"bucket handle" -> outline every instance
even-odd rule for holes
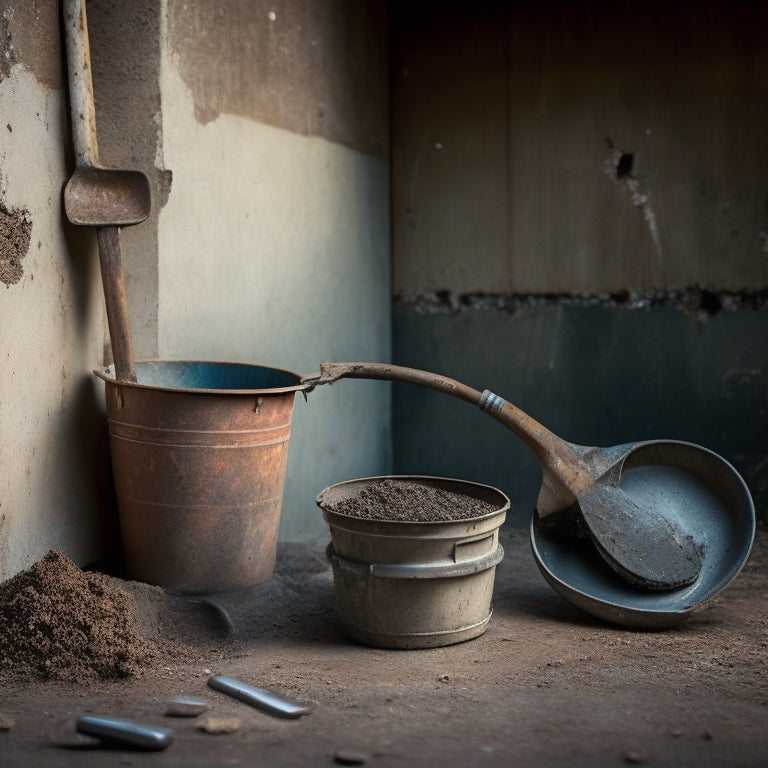
[[[478,538],[477,537],[456,542],[454,545],[453,556],[454,562],[459,563],[470,561],[491,553],[497,540],[497,533],[494,531],[488,535]]]
[[[504,552],[501,544],[492,552],[478,559],[455,563],[423,564],[395,564],[377,563],[367,564],[355,562],[339,556],[335,554],[332,543],[329,543],[325,553],[334,566],[349,571],[355,571],[363,575],[367,573],[377,578],[402,579],[428,579],[457,577],[471,575],[497,566],[503,558]]]

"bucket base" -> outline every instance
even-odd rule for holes
[[[372,632],[364,628],[347,623],[337,618],[336,624],[340,632],[350,639],[365,645],[382,648],[407,650],[435,648],[460,643],[476,638],[485,632],[492,616],[492,609],[485,618],[472,625],[452,630],[420,633],[404,633],[400,634]]]

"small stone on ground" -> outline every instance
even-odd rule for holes
[[[228,718],[214,717],[207,717],[201,719],[198,725],[198,729],[212,734],[229,734],[234,733],[240,730],[242,724],[239,718],[232,717]]]

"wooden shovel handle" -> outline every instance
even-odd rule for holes
[[[63,16],[66,35],[66,47],[69,76],[69,95],[74,148],[77,167],[97,167],[99,163],[96,127],[96,119],[91,72],[91,62],[86,14],[85,0],[65,0],[63,7]]]
[[[97,231],[100,263],[110,337],[115,367],[115,378],[118,382],[123,381],[136,382],[134,362],[134,352],[128,313],[128,303],[121,264],[120,231],[119,227],[99,227]]]
[[[580,462],[580,458],[571,450],[569,445],[527,414],[488,390],[481,392],[451,378],[417,369],[388,364],[353,362],[327,362],[320,365],[320,378],[310,380],[312,384],[332,383],[342,378],[356,378],[386,380],[422,385],[460,398],[480,408],[512,431],[532,449],[542,464],[566,464],[572,460]]]

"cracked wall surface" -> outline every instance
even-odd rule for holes
[[[61,193],[71,171],[67,103],[62,87],[59,2],[7,2],[2,5],[0,35],[0,303],[0,580],[29,565],[51,548],[61,548],[83,563],[99,557],[114,531],[102,510],[109,493],[106,431],[100,417],[98,395],[91,371],[104,361],[103,303],[93,234],[78,232],[63,220]]]
[[[585,291],[557,294],[553,293],[533,294],[456,293],[445,291],[411,295],[399,294],[393,299],[396,310],[421,315],[492,311],[505,313],[513,315],[534,308],[546,306],[571,306],[592,307],[599,306],[614,310],[630,310],[669,307],[678,309],[694,319],[704,321],[715,318],[722,312],[733,312],[745,310],[768,310],[768,289],[735,292],[727,291],[714,292],[695,287],[681,290],[633,291],[605,292],[597,293]]]
[[[397,293],[414,294],[427,292],[544,294],[549,293],[681,290],[698,286],[711,292],[753,290],[768,287],[768,193],[758,169],[768,165],[768,78],[768,52],[760,32],[768,23],[766,3],[694,3],[575,3],[433,2],[393,3],[393,182],[394,285]]]

